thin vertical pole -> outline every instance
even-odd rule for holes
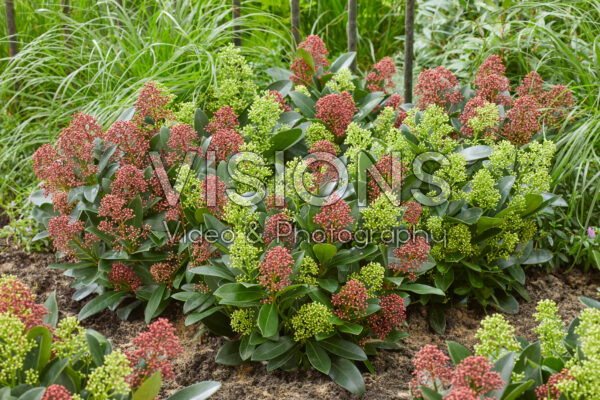
[[[347,30],[348,52],[357,52],[357,0],[348,0],[348,19]],[[353,61],[351,66],[351,70],[355,72],[356,70],[356,56]]]
[[[241,46],[241,28],[237,20],[241,17],[241,4],[240,0],[232,0],[232,13],[234,26],[233,27],[233,41],[235,46]]]
[[[414,34],[414,7],[415,5],[414,0],[406,0],[405,27],[405,43],[404,66],[404,101],[408,103],[412,103],[413,83],[413,56]]]
[[[294,38],[296,45],[300,44],[301,38],[300,33],[299,28],[300,30],[300,9],[299,0],[290,0],[291,16],[291,26],[292,34]]]
[[[67,18],[70,17],[71,10],[70,5],[70,0],[61,0],[61,2],[63,13]],[[66,43],[68,37],[70,33],[70,29],[68,24],[65,24],[64,29],[64,39]]]
[[[17,55],[18,51],[17,33],[16,26],[14,6],[14,0],[6,0],[5,5],[5,9],[7,25],[7,29],[9,46],[9,53],[10,57],[14,57]]]

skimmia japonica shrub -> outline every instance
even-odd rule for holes
[[[59,320],[56,299],[54,293],[44,305],[36,303],[36,297],[29,289],[13,276],[3,275],[0,280],[0,394],[3,399],[80,400],[138,399],[143,400],[154,400],[159,393],[163,380],[174,380],[172,361],[182,353],[174,327],[165,319],[159,319],[147,327],[149,331],[139,334],[133,341],[134,350],[124,351],[112,348],[111,342],[96,331],[83,328],[74,316]],[[203,382],[184,389],[172,396],[171,400],[182,399],[205,398],[216,391],[220,385],[216,382]]]
[[[493,56],[482,67],[474,82],[475,90],[460,86],[450,71],[442,67],[422,73],[416,89],[419,101],[413,108],[394,92],[394,64],[388,57],[376,63],[363,81],[349,71],[354,53],[343,54],[330,64],[327,50],[320,39],[313,35],[300,45],[290,71],[276,68],[267,71],[275,81],[264,90],[257,89],[251,69],[232,46],[221,52],[222,71],[215,87],[197,104],[178,104],[166,89],[150,82],[142,90],[135,106],[105,130],[90,115],[78,114],[53,145],[45,145],[34,155],[34,168],[44,187],[32,196],[36,218],[44,222],[58,252],[71,263],[54,265],[75,278],[76,298],[99,292],[79,313],[82,319],[108,306],[125,319],[135,307],[143,306],[146,321],[158,316],[173,298],[182,302],[188,325],[199,322],[210,331],[232,338],[219,353],[217,361],[231,365],[249,361],[267,361],[267,369],[315,367],[355,394],[365,389],[356,361],[372,369],[366,357],[379,348],[395,348],[409,302],[434,303],[431,324],[440,331],[444,327],[443,307],[470,297],[512,312],[517,310],[513,290],[525,297],[523,265],[545,261],[547,253],[530,245],[536,231],[535,216],[557,201],[546,193],[554,145],[544,137],[551,135],[571,99],[563,87],[546,89],[533,73],[511,97],[501,61]]]
[[[598,398],[600,391],[600,302],[593,299],[581,297],[581,301],[587,306],[567,328],[558,313],[558,308],[552,300],[539,301],[534,315],[537,325],[533,330],[539,339],[532,343],[514,335],[514,328],[499,314],[490,315],[483,320],[476,336],[479,341],[475,346],[475,355],[457,342],[447,341],[449,358],[437,346],[427,345],[419,350],[413,360],[414,367],[411,391],[414,399],[438,400],[444,399],[492,399],[558,400],[563,399],[577,400]]]

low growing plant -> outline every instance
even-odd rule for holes
[[[73,316],[59,320],[55,294],[50,295],[44,306],[35,302],[36,298],[29,289],[13,276],[3,275],[0,280],[0,393],[4,399],[39,399],[43,400],[72,399],[105,400],[112,399],[153,400],[158,395],[163,379],[174,380],[171,361],[182,353],[172,326],[166,319],[159,319],[148,327],[148,332],[143,332],[132,341],[137,350],[124,352],[112,348],[111,342],[96,331],[83,328]],[[173,400],[180,399],[205,399],[221,386],[216,382],[203,382],[182,390],[168,398]]]
[[[427,345],[416,354],[413,361],[415,368],[411,385],[413,398],[430,400],[451,399],[478,399],[482,398],[548,400],[568,399],[575,400],[598,398],[599,372],[600,364],[598,348],[600,344],[600,302],[589,298],[579,298],[587,306],[567,329],[558,313],[558,308],[552,300],[543,300],[538,303],[534,317],[538,324],[534,329],[539,339],[532,343],[514,335],[514,329],[499,313],[486,317],[476,335],[480,342],[475,345],[475,355],[462,345],[451,341],[447,342],[449,358],[435,346]],[[467,380],[463,378],[466,364],[471,364],[473,359],[478,359],[477,367],[471,369]],[[455,368],[450,365],[450,359]]]
[[[206,112],[190,104],[176,104],[167,90],[151,82],[142,89],[136,105],[105,131],[89,115],[79,114],[53,145],[45,145],[34,155],[34,168],[44,187],[33,196],[35,217],[44,222],[56,248],[70,263],[56,265],[75,278],[76,299],[99,292],[80,312],[81,320],[109,306],[125,319],[134,308],[143,305],[146,322],[158,316],[173,298],[182,302],[188,325],[200,322],[209,330],[232,339],[218,352],[217,361],[231,365],[249,361],[267,361],[267,369],[314,367],[353,393],[363,393],[364,384],[355,360],[372,369],[367,359],[378,348],[396,348],[408,303],[433,304],[430,323],[440,332],[445,325],[443,307],[471,298],[513,313],[518,309],[513,290],[525,297],[523,265],[547,261],[550,253],[531,244],[536,232],[535,216],[558,201],[546,192],[554,146],[544,135],[550,134],[571,102],[565,87],[542,88],[541,78],[531,74],[517,90],[518,96],[512,100],[500,58],[494,56],[485,62],[475,80],[477,90],[459,86],[451,72],[442,67],[422,72],[415,92],[420,96],[416,106],[406,105],[393,89],[394,62],[387,58],[376,63],[363,81],[349,71],[354,55],[348,52],[329,64],[327,49],[318,37],[311,36],[300,45],[290,71],[274,68],[267,71],[276,80],[261,92],[254,83],[252,71],[233,47],[226,48],[228,74],[219,75],[218,86],[203,99]]]

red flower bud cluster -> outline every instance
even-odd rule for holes
[[[296,240],[291,218],[289,216],[286,212],[280,212],[269,217],[266,221],[263,236],[265,244],[268,245],[275,240],[279,240],[288,247],[292,247]]]
[[[533,96],[543,110],[542,113],[542,120],[544,124],[551,126],[556,124],[562,120],[565,116],[568,108],[574,104],[574,100],[572,94],[565,85],[554,85],[547,91],[543,89],[543,81],[537,72],[532,71],[523,78],[521,85],[516,89],[518,96]]]
[[[422,212],[422,206],[418,203],[413,201],[403,202],[402,206],[407,208],[406,209],[403,216],[403,220],[413,226],[417,225]]]
[[[371,67],[375,70],[369,73],[366,78],[368,90],[372,92],[381,91],[388,93],[395,88],[395,84],[392,80],[392,76],[396,73],[396,68],[392,59],[388,57],[385,57]]]
[[[368,172],[371,177],[368,182],[368,188],[369,200],[372,201],[376,200],[381,195],[382,190],[375,177],[379,176],[392,188],[400,188],[405,174],[406,168],[398,158],[388,154],[385,154],[379,159],[377,163],[369,168]]]
[[[73,240],[79,238],[79,234],[84,231],[84,222],[78,220],[72,221],[70,216],[65,215],[51,218],[49,221],[47,230],[50,236],[53,240],[53,244],[55,249],[66,254],[73,254],[73,251],[69,244]]]
[[[430,249],[430,245],[424,237],[418,236],[405,243],[400,247],[393,250],[393,255],[399,259],[399,263],[390,264],[389,269],[396,271],[400,271],[407,275],[408,279],[413,280],[416,278],[416,273],[423,265],[427,261]]]
[[[48,386],[44,392],[44,394],[40,400],[72,400],[71,394],[64,386],[57,384],[53,384]]]
[[[207,151],[216,151],[216,160],[217,162],[225,160],[230,156],[239,152],[244,142],[244,138],[233,130],[231,129],[219,129],[212,137],[209,145]]]
[[[351,234],[347,230],[344,230],[354,223],[354,219],[351,215],[351,209],[347,203],[336,195],[334,195],[321,207],[321,211],[313,217],[313,222],[322,228],[330,242],[346,241],[350,239],[350,237],[344,237]]]
[[[199,207],[206,207],[214,216],[220,217],[223,215],[225,206],[226,206],[228,201],[226,192],[227,186],[217,175],[209,175],[203,180],[201,188],[202,194]]]
[[[136,101],[135,106],[137,112],[134,118],[135,122],[141,126],[144,122],[145,118],[149,118],[153,120],[156,126],[158,126],[157,122],[174,119],[174,113],[166,107],[172,100],[170,96],[157,87],[154,82],[148,82],[143,87]]]
[[[239,125],[238,117],[232,107],[225,105],[215,112],[211,121],[206,127],[206,131],[212,135],[216,134],[219,130],[236,130]]]
[[[535,392],[538,400],[557,400],[561,397],[561,392],[555,385],[559,382],[567,380],[573,380],[574,378],[569,374],[569,370],[563,369],[560,373],[549,376],[547,383],[536,388]]]
[[[270,212],[272,210],[282,210],[286,208],[288,208],[287,207],[284,196],[280,195],[272,194],[270,194],[266,197],[265,202],[267,212]]]
[[[365,316],[368,306],[367,301],[369,297],[364,284],[355,279],[349,281],[341,288],[339,292],[333,295],[331,300],[333,305],[335,306],[334,313],[340,318],[349,321],[362,318]]]
[[[474,83],[478,88],[476,91],[476,97],[480,97],[489,102],[505,106],[510,106],[512,101],[508,92],[510,88],[509,82],[505,75],[505,67],[500,57],[496,55],[491,55],[480,67],[476,76]]]
[[[480,400],[480,397],[475,394],[470,388],[464,387],[460,387],[453,388],[450,393],[444,396],[443,400]]]
[[[280,92],[276,90],[271,90],[269,93],[269,97],[273,99],[276,102],[280,104],[280,110],[283,112],[291,111],[291,107],[289,106],[284,98]]]
[[[102,137],[107,145],[116,144],[118,149],[116,153],[122,152],[123,157],[120,162],[128,162],[138,167],[143,168],[148,165],[147,153],[150,147],[150,138],[146,131],[140,128],[135,122],[131,121],[118,120],[109,127]]]
[[[164,283],[168,285],[172,284],[172,276],[174,272],[178,270],[178,265],[173,263],[162,262],[164,263],[158,263],[151,265],[150,272],[154,279],[156,283]]]
[[[308,85],[308,84],[312,83],[312,73],[318,73],[319,70],[329,65],[329,63],[325,57],[329,55],[329,53],[324,43],[320,37],[316,35],[311,35],[306,38],[304,42],[300,43],[298,47],[306,50],[312,57],[316,71],[313,71],[306,61],[301,57],[296,57],[291,67],[292,75],[290,75],[290,79],[296,84]]]
[[[28,287],[15,278],[10,276],[5,276],[0,286],[0,313],[8,313],[19,318],[28,330],[34,327],[43,325],[43,319],[49,313],[45,306],[35,302],[36,296],[32,293]]]
[[[436,68],[426,70],[420,73],[417,82],[415,89],[415,94],[419,96],[417,106],[424,111],[429,105],[435,104],[443,108],[449,107],[462,101],[462,95],[459,90],[458,85],[458,81],[452,72],[441,66]]]
[[[194,128],[187,124],[178,124],[170,128],[170,136],[167,145],[170,150],[166,156],[166,160],[169,165],[172,165],[178,162],[181,162],[185,159],[187,152],[196,151],[198,150],[197,136],[198,136]]]
[[[46,191],[52,193],[58,191],[67,191],[71,188],[85,184],[87,178],[95,173],[97,168],[93,163],[94,155],[93,149],[95,145],[94,140],[102,136],[102,127],[98,125],[95,118],[85,113],[77,113],[69,125],[60,133],[55,148],[49,144],[42,145],[33,155],[33,169],[39,180],[43,182],[43,186]]]
[[[485,396],[488,392],[501,388],[504,383],[499,373],[491,370],[495,367],[485,357],[479,356],[469,356],[462,360],[456,368],[452,382],[453,388],[462,387],[471,389],[476,397],[483,396],[487,400],[494,398]]]
[[[316,118],[324,122],[324,123],[331,132],[338,137],[344,136],[348,125],[352,122],[352,118],[357,110],[352,96],[347,92],[343,92],[340,94],[335,93],[327,95],[321,98],[317,101],[315,106],[316,112]]]
[[[109,194],[102,198],[98,211],[98,217],[107,217],[98,224],[98,229],[113,237],[113,246],[118,250],[122,250],[126,248],[137,248],[141,242],[149,234],[147,225],[139,229],[126,222],[134,217],[134,213],[132,209],[127,207],[127,202],[125,199],[113,194]]]
[[[393,292],[392,294],[381,296],[379,305],[381,306],[381,310],[376,313],[369,316],[368,321],[371,330],[380,340],[384,340],[388,335],[392,331],[400,328],[402,324],[406,319],[406,311],[404,299]]]
[[[130,291],[135,293],[142,285],[142,280],[137,276],[133,267],[127,266],[121,262],[117,262],[112,265],[109,274],[109,280],[113,285],[114,291]]]
[[[506,116],[507,122],[503,125],[502,135],[514,144],[521,146],[529,142],[531,138],[540,128],[539,120],[541,116],[538,103],[534,97],[530,95],[525,95],[516,99],[512,107],[508,112]]]
[[[194,244],[192,248],[192,252],[188,269],[200,266],[205,265],[208,260],[212,257],[212,243],[207,240],[202,239],[197,243]]]
[[[283,289],[291,284],[292,267],[294,264],[294,260],[289,250],[282,246],[276,246],[267,251],[263,261],[259,263],[259,275],[258,279],[260,283],[271,295]]]
[[[435,387],[441,389],[449,386],[453,377],[453,371],[449,364],[450,359],[435,345],[425,345],[416,353],[412,361],[414,366],[413,377],[409,385],[412,392],[413,398],[418,398],[422,397],[419,388],[421,386],[426,386],[431,388]]]
[[[148,184],[144,176],[144,172],[133,165],[127,164],[129,165],[124,165],[117,170],[115,174],[115,180],[110,184],[111,194],[126,200],[132,200],[138,195],[142,194],[148,190]]]
[[[314,143],[309,150],[309,154],[312,154],[316,157],[307,159],[308,166],[313,172],[317,186],[321,186],[334,181],[337,180],[338,176],[337,170],[335,166],[335,162],[337,153],[334,144],[327,140],[324,139]]]
[[[155,322],[148,326],[148,331],[141,333],[133,339],[133,343],[138,350],[125,352],[129,360],[130,365],[134,367],[134,373],[129,377],[130,385],[133,389],[137,389],[146,379],[152,376],[155,372],[160,371],[163,380],[172,380],[176,378],[172,369],[172,361],[184,352],[179,343],[179,339],[175,334],[175,329],[167,319],[159,318]]]

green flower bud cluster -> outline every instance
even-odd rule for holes
[[[301,93],[307,96],[307,97],[311,97],[310,93],[306,87],[307,86],[301,85],[297,85],[294,87],[294,91]]]
[[[373,132],[376,137],[385,140],[388,134],[394,127],[396,119],[396,113],[393,108],[389,107],[385,107],[381,113],[377,117],[373,124]]]
[[[416,114],[420,112],[415,108],[408,111],[407,116],[404,122],[420,141],[419,147],[421,151],[430,150],[438,151],[444,153],[449,153],[453,151],[456,146],[456,142],[448,135],[455,130],[449,123],[449,116],[443,109],[437,105],[433,104],[428,106],[426,110],[422,112],[418,124],[416,124]]]
[[[194,127],[194,121],[196,106],[195,102],[183,102],[178,104],[175,114],[176,121],[180,123],[184,123]]]
[[[432,234],[435,239],[440,238],[443,236],[444,232],[444,224],[443,217],[435,216],[430,216],[426,221],[425,225],[428,231]]]
[[[223,219],[232,226],[234,231],[242,234],[247,231],[247,229],[251,227],[251,224],[258,222],[259,216],[255,209],[257,208],[247,200],[245,201],[238,201],[240,202],[229,201],[224,208],[224,212]]]
[[[235,309],[232,313],[230,323],[233,330],[244,335],[250,334],[256,325],[255,315],[256,313],[254,309],[248,308]]]
[[[501,177],[505,175],[507,170],[509,174],[514,175],[515,173],[513,169],[515,165],[517,149],[513,144],[506,140],[504,140],[493,145],[492,153],[489,157],[489,163],[488,165],[492,173],[496,177]]]
[[[448,154],[447,157],[449,161],[448,165],[443,166],[435,172],[435,175],[441,178],[449,184],[452,191],[453,197],[460,197],[455,194],[458,187],[467,180],[466,167],[466,159],[464,155],[460,153],[453,152]]]
[[[299,157],[297,157],[287,162],[285,173],[285,196],[293,199],[306,198],[311,195],[311,192],[315,190],[315,180],[313,175],[308,170],[308,162]]]
[[[501,314],[494,314],[485,318],[481,323],[481,327],[477,332],[475,336],[480,342],[474,346],[476,354],[487,358],[496,359],[500,358],[504,351],[513,352],[519,351],[520,347],[515,338],[514,328]]]
[[[312,285],[317,285],[317,278],[319,274],[320,270],[318,265],[315,260],[311,257],[305,255],[299,267],[299,275],[296,279],[298,283]]]
[[[225,105],[232,107],[238,115],[247,107],[257,91],[257,86],[254,81],[254,73],[241,53],[240,49],[231,44],[222,49],[218,54],[221,65],[218,71],[217,79],[218,89],[210,88],[206,96],[206,109],[213,112]]]
[[[385,268],[379,263],[375,262],[371,262],[361,268],[359,273],[355,273],[351,274],[348,280],[356,280],[363,284],[367,290],[367,293],[372,297],[376,295],[383,287],[383,282],[385,274]]]
[[[253,152],[251,153],[245,153],[233,169],[232,179],[235,183],[238,194],[251,193],[255,192],[259,195],[264,195],[266,191],[266,186],[269,182],[269,178],[272,174],[272,171],[268,164],[267,160],[259,154]],[[240,199],[239,195],[236,199]]]
[[[333,78],[327,82],[326,87],[330,89],[331,91],[340,93],[344,91],[351,92],[355,90],[355,86],[353,82],[353,77],[351,71],[347,68],[343,68],[334,74]]]
[[[467,225],[463,224],[456,224],[447,229],[447,235],[446,242],[436,243],[432,248],[430,254],[437,260],[443,260],[446,255],[452,255],[459,254],[467,256],[474,254],[476,250],[475,246],[471,244],[471,233]]]
[[[247,139],[247,143],[243,145],[243,150],[259,153],[262,153],[270,148],[270,137],[278,123],[279,118],[282,111],[278,102],[266,91],[262,96],[256,96],[248,112],[248,118],[251,124],[245,125],[241,132],[243,136]]]
[[[25,378],[25,383],[32,386],[35,386],[39,384],[39,374],[37,370],[33,369],[29,369],[25,371],[24,370]]]
[[[527,148],[518,150],[519,172],[516,184],[522,194],[535,193],[541,193],[549,190],[552,181],[549,170],[556,149],[555,144],[551,141],[546,140],[542,143],[536,142],[531,142]]]
[[[386,193],[381,195],[374,201],[360,211],[361,213],[365,229],[380,232],[401,226],[401,221],[400,217],[403,215],[405,208],[393,205],[388,196],[395,199],[395,195],[390,193]]]
[[[229,249],[230,260],[231,262],[231,267],[245,273],[241,275],[249,276],[258,268],[259,258],[261,253],[260,249],[252,245],[246,236],[243,232],[236,232],[235,235],[234,240]]]
[[[600,392],[600,310],[593,308],[586,308],[581,313],[579,317],[580,322],[578,326],[575,330],[576,334],[580,335],[579,339],[584,357],[581,360],[578,355],[574,357],[566,364],[565,368],[569,369],[569,374],[573,379],[567,379],[554,385],[562,392],[568,394],[568,398],[573,399],[597,399]]]
[[[118,350],[115,350],[104,357],[104,364],[94,369],[89,376],[86,389],[90,394],[90,400],[108,400],[119,394],[126,395],[131,391],[126,379],[133,371],[125,354]]]
[[[37,344],[32,340],[26,338],[25,331],[25,326],[18,317],[7,313],[2,313],[0,316],[0,387],[12,387],[16,386],[18,377],[18,372],[22,370],[26,355]]]
[[[475,137],[481,137],[482,134],[495,131],[500,119],[497,104],[487,102],[484,106],[475,109],[476,116],[475,116],[468,120],[468,123],[475,133]],[[493,139],[492,135],[491,139]]]
[[[490,171],[484,167],[474,174],[470,183],[471,185],[471,192],[463,192],[463,196],[468,203],[473,206],[479,207],[485,210],[488,209],[494,209],[500,200],[501,196],[499,192],[495,187],[496,183]]]
[[[336,151],[339,151],[339,147],[335,142],[335,135],[328,130],[322,123],[317,122],[313,122],[306,128],[305,137],[306,142],[309,147],[313,145],[313,144],[322,140],[326,140],[334,144],[336,148]]]
[[[75,317],[66,317],[59,321],[57,328],[54,331],[54,335],[55,339],[51,346],[52,352],[60,358],[69,358],[71,361],[71,365],[80,359],[87,363],[91,358],[89,353],[85,331],[81,326]]]
[[[361,150],[366,152],[370,148],[373,143],[371,132],[367,130],[360,127],[360,125],[355,122],[351,122],[348,126],[344,143],[348,146],[345,154],[350,161],[354,161],[357,155]]]
[[[533,330],[540,338],[542,354],[547,357],[564,354],[566,350],[562,342],[566,336],[566,328],[558,313],[558,307],[554,301],[546,299],[539,301],[536,307],[537,312],[533,315],[535,319],[540,324]]]
[[[326,334],[333,331],[333,326],[330,320],[333,315],[330,309],[324,304],[314,302],[310,303],[304,304],[291,319],[291,324],[294,331],[294,340],[298,342],[307,340],[317,334],[321,333]]]
[[[196,177],[195,173],[191,171],[190,167],[185,164],[181,166],[175,182],[174,189],[180,193],[181,197],[181,203],[184,208],[191,209],[193,210],[199,207],[203,195],[202,186],[202,181]]]
[[[406,138],[399,129],[393,128],[389,130],[384,140],[390,150],[391,151],[395,151],[400,153],[404,163],[408,163],[409,165],[413,162],[415,155],[413,148]]]

